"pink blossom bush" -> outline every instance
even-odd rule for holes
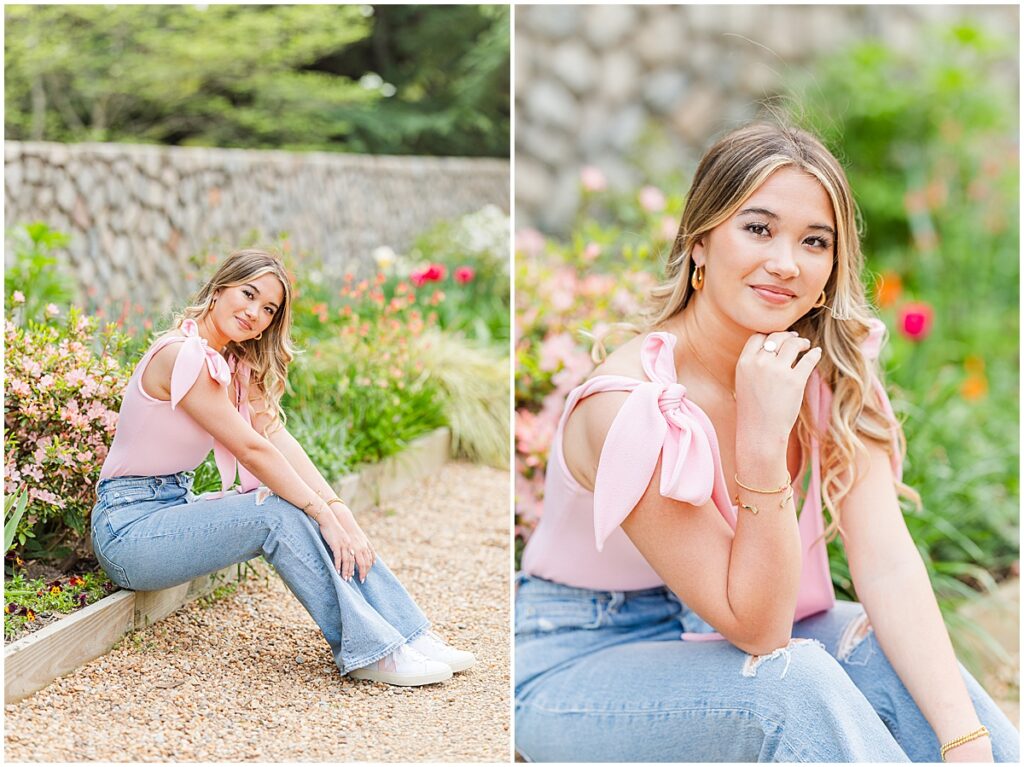
[[[119,361],[128,338],[110,326],[99,334],[97,319],[82,316],[79,310],[72,307],[63,324],[31,324],[25,328],[8,321],[5,326],[5,493],[27,489],[30,507],[19,524],[15,546],[42,532],[65,526],[80,535],[86,530],[88,517],[95,500],[93,491],[115,430],[122,393],[133,369]]]
[[[514,331],[516,354],[516,537],[521,541],[527,538],[542,514],[544,477],[550,448],[567,394],[589,376],[595,366],[590,356],[591,342],[584,333],[601,336],[612,323],[635,321],[655,281],[665,241],[661,216],[648,217],[650,229],[640,243],[626,239],[636,235],[585,219],[569,244],[546,239],[532,229],[518,232],[516,238],[516,321]]]

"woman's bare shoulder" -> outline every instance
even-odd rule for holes
[[[596,468],[609,429],[629,395],[628,391],[609,390],[594,393],[581,400],[568,417],[563,436],[563,454],[570,473],[584,488],[592,490],[596,476]],[[616,348],[593,372],[588,380],[603,375],[629,378],[641,381],[647,380],[640,361],[640,352],[644,335],[639,335]]]
[[[167,343],[153,353],[142,374],[142,386],[145,392],[158,400],[169,401],[171,397],[171,376],[178,355],[181,349],[181,344],[175,343]]]
[[[647,380],[640,359],[640,351],[646,334],[640,334],[619,346],[610,353],[603,362],[594,369],[588,379],[603,375],[621,376],[641,380]]]

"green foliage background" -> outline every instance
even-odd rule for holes
[[[411,154],[508,157],[509,147],[509,10],[502,6],[397,6],[335,5],[249,6],[42,5],[5,7],[5,126],[7,139],[70,142],[138,142],[178,145],[339,151],[378,154]]]

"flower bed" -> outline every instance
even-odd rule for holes
[[[460,455],[498,465],[507,464],[508,424],[507,355],[499,340],[508,336],[507,287],[503,298],[494,294],[508,281],[507,258],[499,264],[499,247],[507,247],[508,217],[492,207],[427,232],[407,257],[380,248],[375,255],[382,270],[373,276],[328,278],[312,257],[294,255],[287,240],[280,247],[293,273],[295,338],[301,352],[290,370],[289,389],[283,401],[289,428],[324,475],[331,479],[403,453],[420,438],[450,423],[460,429],[451,440]],[[142,307],[122,306],[119,315],[95,304],[87,289],[85,310],[75,306],[76,294],[50,253],[67,239],[39,223],[12,231],[15,252],[5,291],[9,321],[6,327],[5,488],[9,494],[23,489],[30,499],[7,556],[7,585],[24,576],[22,564],[45,562],[57,568],[46,580],[70,576],[69,568],[90,557],[86,531],[98,475],[115,427],[121,392],[151,338],[168,320],[145,316]],[[16,602],[5,620],[5,636],[45,623],[49,609]],[[220,479],[211,455],[196,471],[195,492],[219,489]],[[493,307],[505,300],[503,320]],[[199,259],[207,270],[219,259]],[[469,321],[474,315],[487,318],[481,325]]]

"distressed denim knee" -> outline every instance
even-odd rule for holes
[[[887,729],[841,666],[817,640],[798,638],[771,654],[760,656],[747,656],[740,674],[757,684],[766,736],[765,748],[773,750],[772,760],[803,761],[908,761],[907,757],[896,745]]]

